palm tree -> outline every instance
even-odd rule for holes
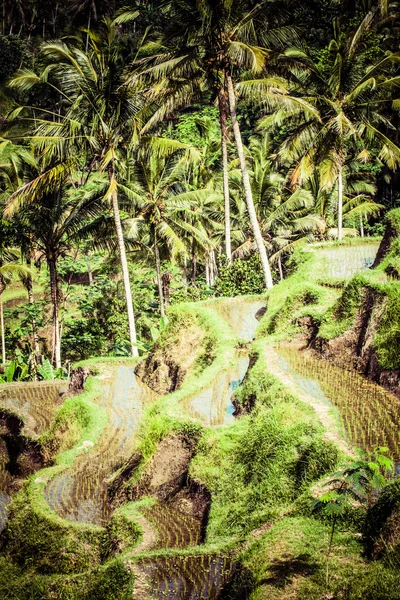
[[[165,308],[161,272],[160,248],[165,248],[172,258],[187,256],[186,239],[188,235],[203,247],[209,247],[209,234],[201,224],[200,219],[205,216],[199,212],[198,208],[204,198],[217,195],[208,189],[189,191],[184,183],[190,162],[188,153],[180,151],[173,152],[167,156],[162,156],[154,150],[154,144],[147,147],[142,147],[136,154],[130,169],[129,181],[120,187],[122,191],[132,203],[136,217],[131,220],[131,230],[127,237],[134,240],[141,240],[142,244],[148,240],[154,254],[161,316],[165,317]]]
[[[326,189],[336,188],[337,194],[337,238],[343,239],[343,213],[346,164],[357,157],[364,162],[371,160],[371,143],[380,148],[379,159],[394,169],[400,164],[400,150],[388,136],[388,132],[395,129],[385,114],[383,108],[391,103],[390,90],[398,84],[398,77],[391,77],[389,70],[392,65],[400,62],[400,52],[385,57],[377,64],[369,66],[362,44],[363,37],[373,24],[374,13],[369,13],[355,32],[346,38],[342,36],[338,27],[329,45],[330,59],[327,64],[317,64],[304,50],[288,49],[284,54],[284,62],[289,65],[292,100],[261,121],[259,128],[269,130],[287,125],[289,134],[280,146],[278,154],[283,164],[293,166],[292,185],[304,184],[318,166],[322,187]],[[262,81],[245,83],[242,88],[249,95],[253,91],[262,89]]]
[[[84,196],[75,192],[72,184],[71,165],[67,163],[60,163],[43,167],[38,160],[35,177],[30,171],[28,181],[11,195],[5,210],[5,216],[9,218],[16,214],[34,239],[36,248],[45,258],[49,272],[51,301],[52,305],[53,349],[53,359],[57,369],[61,367],[61,347],[59,315],[60,293],[58,271],[58,259],[66,254],[74,241],[82,239],[82,234],[88,222],[98,214],[102,207],[101,203],[97,200],[92,198],[88,199]]]
[[[127,49],[124,38],[118,34],[120,25],[136,17],[138,12],[121,14],[113,20],[104,19],[95,34],[89,31],[90,44],[87,53],[78,46],[67,45],[61,41],[42,45],[42,57],[45,64],[41,78],[29,71],[22,71],[11,81],[10,86],[25,90],[39,83],[47,82],[52,88],[58,90],[60,101],[63,106],[63,116],[56,115],[55,122],[43,120],[36,132],[36,145],[48,155],[56,157],[65,157],[77,155],[80,160],[84,152],[88,158],[84,170],[87,179],[95,168],[107,174],[109,185],[103,200],[112,206],[121,264],[127,306],[131,351],[133,356],[138,356],[135,322],[127,259],[118,200],[118,163],[124,151],[124,144],[131,140],[134,128],[134,117],[138,110],[137,99],[122,84]]]
[[[251,224],[260,256],[267,288],[271,288],[273,284],[267,255],[255,211],[240,128],[237,116],[237,103],[233,75],[243,69],[257,74],[263,69],[267,53],[259,44],[256,24],[265,25],[270,34],[270,38],[277,40],[280,36],[279,30],[270,31],[270,24],[265,20],[266,3],[255,4],[244,0],[233,3],[229,0],[206,0],[200,3],[192,0],[172,4],[169,15],[172,22],[172,29],[166,33],[166,43],[161,43],[153,59],[153,64],[149,66],[149,59],[142,61],[146,66],[140,76],[151,77],[158,83],[149,94],[149,99],[159,104],[159,108],[148,122],[147,128],[155,124],[179,106],[187,105],[197,96],[204,94],[207,89],[216,97],[219,105],[222,146],[226,241],[226,253],[229,261],[231,252],[230,235],[227,135],[228,111],[230,114],[242,174],[244,191]],[[137,83],[139,75],[135,72],[129,81]]]
[[[292,251],[295,246],[314,233],[320,232],[323,227],[323,221],[315,212],[314,200],[311,193],[303,188],[299,188],[293,192],[285,184],[285,179],[283,175],[274,169],[270,158],[271,152],[271,142],[268,136],[260,137],[254,136],[251,140],[248,153],[250,169],[249,174],[257,219],[259,223],[265,246],[269,249],[272,262],[277,261],[280,273],[282,278],[281,256]],[[248,217],[241,207],[242,203],[239,192],[236,196],[236,206],[234,216],[236,239],[241,242],[233,252],[234,257],[241,257],[247,255],[255,250],[254,238],[248,222]],[[240,190],[241,175],[237,170],[231,169],[231,188]]]
[[[358,235],[357,227],[362,237],[364,220],[369,217],[378,215],[383,206],[373,200],[376,190],[373,175],[363,170],[364,165],[358,161],[351,160],[344,165],[343,216],[343,234],[347,236]],[[312,194],[316,211],[325,224],[322,233],[322,237],[337,237],[337,187],[323,185],[320,171],[315,169],[305,186]],[[353,225],[347,229],[346,225]]]

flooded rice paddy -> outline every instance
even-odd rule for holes
[[[353,246],[339,246],[327,248],[324,247],[318,248],[318,254],[319,260],[325,260],[325,275],[330,278],[337,279],[350,278],[359,273],[372,267],[379,247],[379,242],[372,242],[363,244],[357,244]]]
[[[332,365],[325,360],[310,356],[294,347],[283,345],[277,348],[280,358],[282,370],[289,372],[294,380],[307,394],[316,399],[335,406],[338,410],[342,424],[348,439],[353,445],[370,454],[377,446],[387,446],[395,462],[400,465],[400,399],[380,386],[375,384],[353,371],[348,371]]]
[[[95,448],[88,447],[87,451],[79,456],[71,469],[53,478],[46,489],[45,496],[50,507],[62,517],[68,520],[99,525],[104,525],[109,521],[110,513],[107,491],[106,478],[121,466],[131,455],[135,436],[140,424],[144,409],[155,399],[156,394],[136,377],[133,366],[120,365],[115,370],[111,367],[102,382],[103,391],[97,402],[106,409],[108,417],[107,426]]]

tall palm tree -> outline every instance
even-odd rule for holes
[[[138,109],[137,98],[122,85],[127,50],[126,41],[119,33],[120,24],[136,18],[138,12],[127,12],[112,20],[104,19],[95,33],[89,32],[89,46],[87,52],[78,45],[74,46],[59,42],[47,43],[42,46],[43,71],[40,77],[29,71],[21,71],[9,84],[24,91],[39,83],[47,82],[58,93],[63,110],[62,116],[56,115],[55,122],[43,120],[35,133],[36,145],[48,155],[59,157],[77,156],[81,161],[83,153],[88,158],[84,168],[87,179],[95,168],[107,174],[109,184],[104,200],[112,205],[121,264],[126,300],[132,356],[138,356],[135,322],[127,259],[118,200],[118,163],[124,151],[124,145],[133,138],[134,118]]]
[[[390,138],[390,132],[395,129],[385,113],[385,108],[390,106],[390,91],[398,85],[399,77],[391,75],[390,66],[400,63],[400,52],[384,57],[376,64],[369,66],[362,42],[366,32],[371,29],[374,19],[374,11],[366,16],[356,31],[347,37],[342,36],[337,24],[334,37],[329,44],[330,60],[323,64],[317,63],[303,50],[292,48],[285,51],[283,62],[289,65],[292,100],[261,121],[260,128],[269,130],[288,125],[288,135],[280,146],[278,153],[282,163],[293,167],[292,184],[303,184],[319,166],[322,185],[326,189],[335,187],[337,194],[337,238],[343,239],[343,213],[346,163],[357,157],[364,161],[370,160],[372,143],[380,149],[379,159],[394,169],[400,164],[400,150]],[[244,82],[242,89],[250,98],[251,90],[258,92],[262,89],[262,81]]]
[[[226,255],[230,260],[230,234],[227,135],[228,111],[230,115],[242,174],[244,191],[251,224],[260,256],[267,288],[271,288],[273,284],[267,255],[254,207],[247,165],[237,113],[237,104],[233,77],[243,69],[257,73],[263,69],[267,53],[259,44],[256,24],[263,25],[269,32],[271,23],[266,20],[266,2],[256,5],[246,0],[240,0],[234,3],[230,0],[206,0],[200,3],[192,0],[172,4],[169,14],[172,24],[171,31],[166,31],[166,41],[161,43],[152,59],[154,64],[148,67],[149,59],[141,61],[146,65],[141,74],[158,82],[149,95],[150,100],[159,104],[159,108],[148,122],[148,127],[153,125],[179,106],[187,104],[208,89],[217,99],[219,105],[222,146],[226,239]],[[269,39],[280,39],[279,30],[273,30]],[[137,83],[138,74],[134,73],[129,81]],[[270,10],[269,15],[275,14]]]
[[[75,240],[82,240],[82,233],[87,223],[98,214],[102,207],[101,203],[97,200],[92,198],[88,199],[74,192],[72,185],[71,165],[67,163],[60,163],[43,167],[38,160],[36,174],[29,173],[28,181],[11,195],[5,210],[5,216],[10,219],[15,213],[35,240],[36,249],[45,257],[49,272],[50,291],[52,307],[53,349],[53,359],[57,369],[61,367],[61,347],[59,314],[60,294],[58,271],[58,261],[69,249]]]
[[[187,256],[186,238],[188,235],[204,247],[209,246],[209,234],[201,224],[201,219],[204,215],[199,214],[198,207],[204,198],[217,195],[208,189],[189,191],[185,181],[189,161],[187,152],[174,152],[165,157],[154,151],[154,146],[148,148],[142,147],[137,153],[131,166],[129,180],[126,184],[120,186],[122,191],[132,203],[135,216],[131,221],[131,231],[127,236],[134,240],[138,239],[145,243],[147,237],[154,254],[161,316],[165,317],[165,308],[161,272],[160,248],[165,248],[172,258]]]

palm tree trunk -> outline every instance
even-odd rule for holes
[[[37,362],[39,354],[39,340],[36,321],[33,317],[32,322],[32,336],[33,342],[32,346],[33,350],[33,370],[36,371]],[[33,284],[32,277],[29,273],[26,278],[26,286],[29,304],[34,305]],[[31,261],[30,257],[27,257],[27,266],[31,268]]]
[[[363,217],[364,216],[360,215],[360,234],[363,239],[364,237],[364,226]]]
[[[342,240],[343,236],[343,173],[342,164],[339,160],[338,167],[338,240]]]
[[[158,293],[159,291],[160,309],[161,317],[165,317],[165,309],[163,292],[161,274],[161,267],[159,251],[158,244],[157,236],[155,226],[153,231],[154,247],[154,251],[157,277]]]
[[[272,289],[273,285],[272,277],[270,267],[266,250],[262,236],[255,209],[251,187],[249,175],[247,167],[239,124],[237,119],[236,104],[236,99],[235,92],[231,75],[227,73],[228,90],[230,110],[234,134],[240,163],[247,206],[251,224],[258,249],[264,274],[265,284],[267,289]]]
[[[86,49],[85,47],[86,53],[88,52],[89,38],[89,32],[91,24],[91,14],[92,10],[90,5],[88,20],[87,28],[88,30],[86,40]]]
[[[131,351],[133,357],[137,357],[138,355],[136,331],[132,295],[130,284],[129,272],[125,246],[120,215],[118,201],[118,196],[116,187],[112,194],[112,205],[120,256],[125,294],[129,327]],[[112,162],[111,161],[108,172],[110,184],[111,186],[115,182],[114,169]]]
[[[55,364],[56,369],[61,368],[61,346],[59,322],[58,303],[59,298],[58,295],[58,281],[56,260],[53,255],[47,258],[50,275],[50,285],[51,299],[53,311],[52,317],[53,329],[53,343],[52,358]]]
[[[210,282],[210,264],[208,255],[206,255],[205,262],[205,269],[206,281],[206,285],[210,287],[211,283]]]
[[[227,119],[228,115],[228,105],[225,84],[224,87],[220,89],[218,98],[220,118],[221,138],[223,177],[224,209],[225,227],[225,251],[228,262],[231,263],[232,258],[231,251],[231,235],[230,212],[229,174],[228,173],[228,153],[227,149],[228,129]]]
[[[2,364],[5,365],[6,361],[5,336],[4,315],[3,308],[3,304],[2,295],[5,289],[5,285],[3,281],[0,279],[0,326],[1,336],[2,358]]]
[[[281,259],[281,255],[279,253],[278,258],[278,265],[280,277],[281,282],[284,279],[283,274],[282,263]]]

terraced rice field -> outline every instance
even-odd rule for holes
[[[25,424],[23,432],[27,436],[35,438],[46,430],[54,416],[56,410],[60,403],[60,393],[66,391],[68,386],[66,382],[54,381],[49,382],[43,382],[13,383],[0,386],[0,409],[4,408],[21,417]]]
[[[231,579],[235,569],[235,563],[230,555],[195,555],[193,556],[159,557],[155,560],[146,559],[140,563],[140,567],[146,574],[150,581],[148,597],[166,600],[216,600],[220,597],[221,591]]]
[[[66,382],[43,382],[39,383],[22,383],[8,384],[0,386],[0,410],[5,409],[19,416],[24,422],[23,434],[32,438],[36,438],[47,429],[60,403],[60,393],[66,390]],[[14,479],[6,468],[9,460],[6,444],[0,436],[0,532],[5,528],[7,521],[7,507],[11,499]]]
[[[108,414],[108,425],[99,442],[95,448],[88,447],[86,452],[78,457],[71,470],[65,472],[51,480],[45,491],[45,497],[51,508],[64,518],[72,521],[102,525],[107,523],[110,515],[107,494],[106,478],[121,466],[131,455],[135,434],[139,426],[144,409],[155,397],[155,393],[137,379],[132,366],[120,366],[116,370],[110,369],[103,380],[103,393],[97,402],[106,409]]]
[[[161,504],[157,503],[154,507],[143,509],[141,512],[157,532],[157,541],[151,550],[169,549],[174,548],[183,549],[198,546],[202,540],[201,524],[200,520],[187,515],[180,511],[165,503]]]
[[[230,369],[220,372],[212,384],[193,396],[185,399],[182,403],[187,412],[207,426],[217,426],[229,423],[234,420],[234,407],[232,403],[232,397],[236,389],[242,382],[247,372],[249,365],[249,358],[247,353],[238,353],[235,365]],[[224,300],[223,302],[210,304],[210,308],[218,313],[231,327],[236,335],[244,340],[249,341],[253,339],[259,322],[256,316],[259,310],[265,306],[265,300],[255,300],[251,302],[238,298]]]
[[[357,244],[353,246],[340,246],[328,248],[318,248],[318,254],[320,259],[325,259],[325,275],[330,278],[337,279],[345,279],[350,278],[359,273],[371,267],[374,262],[379,246],[379,242],[373,243]]]
[[[87,452],[80,455],[70,470],[61,474],[50,481],[45,491],[45,497],[50,506],[62,517],[69,520],[105,526],[109,522],[110,516],[106,482],[108,476],[124,464],[131,454],[135,435],[139,426],[144,408],[155,399],[155,394],[137,379],[132,366],[104,369],[102,396],[97,401],[108,412],[108,425],[99,442],[94,448],[88,446]],[[223,587],[231,576],[235,566],[230,556],[198,555],[168,557],[158,555],[159,551],[170,549],[182,550],[198,547],[202,541],[202,522],[165,503],[158,503],[150,508],[142,509],[143,516],[157,534],[151,551],[154,555],[140,561],[137,566],[148,583],[149,590],[153,598],[170,598],[176,600],[217,599]],[[232,394],[247,372],[249,361],[248,357],[243,353],[238,355],[236,366],[219,374],[211,386],[187,402],[186,408],[192,416],[200,419],[208,425],[221,425],[233,419]],[[254,315],[266,303],[258,300],[251,304],[240,301],[221,303],[219,314],[233,326],[236,334],[245,339],[252,340],[258,322]]]
[[[332,365],[324,360],[309,356],[293,347],[287,346],[277,348],[281,357],[283,371],[289,371],[296,383],[312,397],[332,404],[338,408],[345,431],[351,443],[370,454],[377,446],[387,446],[396,464],[400,464],[400,400],[382,387],[371,382],[354,371],[348,371]]]

